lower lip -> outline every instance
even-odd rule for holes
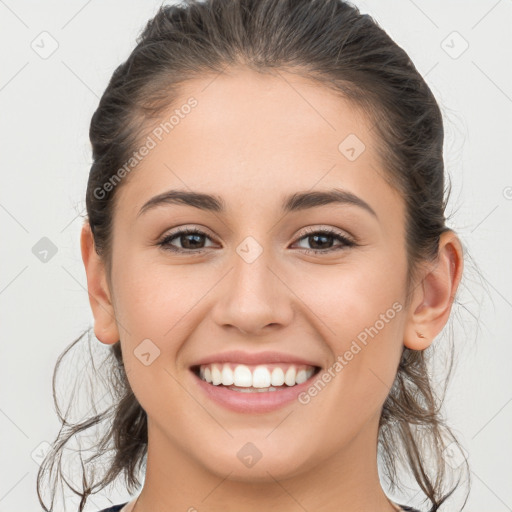
[[[230,410],[243,413],[261,413],[274,411],[296,400],[299,394],[307,389],[320,372],[315,373],[307,380],[303,383],[288,387],[286,385],[277,389],[276,391],[260,392],[242,392],[230,390],[229,388],[221,385],[215,386],[203,380],[192,371],[190,371],[200,387],[210,399]]]

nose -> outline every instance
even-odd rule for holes
[[[261,336],[288,325],[293,319],[293,294],[271,262],[264,250],[255,261],[249,262],[245,260],[236,253],[232,260],[232,268],[217,291],[218,297],[213,308],[213,318],[216,324],[224,329],[230,328],[235,329],[246,335]]]

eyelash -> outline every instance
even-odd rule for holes
[[[357,245],[354,241],[342,235],[338,232],[332,229],[312,229],[298,239],[299,241],[310,236],[319,234],[337,239],[339,241],[343,244],[325,250],[311,249],[301,249],[307,254],[324,254],[333,252]],[[190,253],[193,255],[205,252],[208,249],[198,249],[194,250],[182,249],[172,246],[170,242],[176,238],[192,234],[209,237],[206,233],[196,228],[187,228],[182,230],[172,233],[164,237],[158,244],[160,246],[164,249],[176,253]]]

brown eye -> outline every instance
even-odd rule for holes
[[[312,253],[319,254],[342,250],[345,248],[356,245],[354,242],[338,232],[330,229],[326,230],[322,230],[312,231],[298,240],[305,240],[313,248],[309,249],[305,249],[305,253]],[[341,243],[333,246],[333,239]]]
[[[207,234],[195,228],[193,229],[187,229],[175,232],[168,235],[158,244],[163,248],[174,252],[195,252],[193,253],[202,252],[204,248],[204,238],[210,239]],[[177,238],[182,247],[177,247],[171,242]]]

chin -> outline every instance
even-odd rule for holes
[[[233,451],[212,453],[210,460],[214,461],[213,464],[208,463],[206,469],[222,478],[227,478],[228,480],[249,483],[269,483],[290,478],[308,470],[316,464],[308,458],[303,449],[297,448],[298,453],[293,453],[285,447],[275,447],[271,450],[263,447],[259,450],[248,442],[247,446],[243,443],[241,448]],[[204,465],[205,461],[203,456],[200,461]]]

